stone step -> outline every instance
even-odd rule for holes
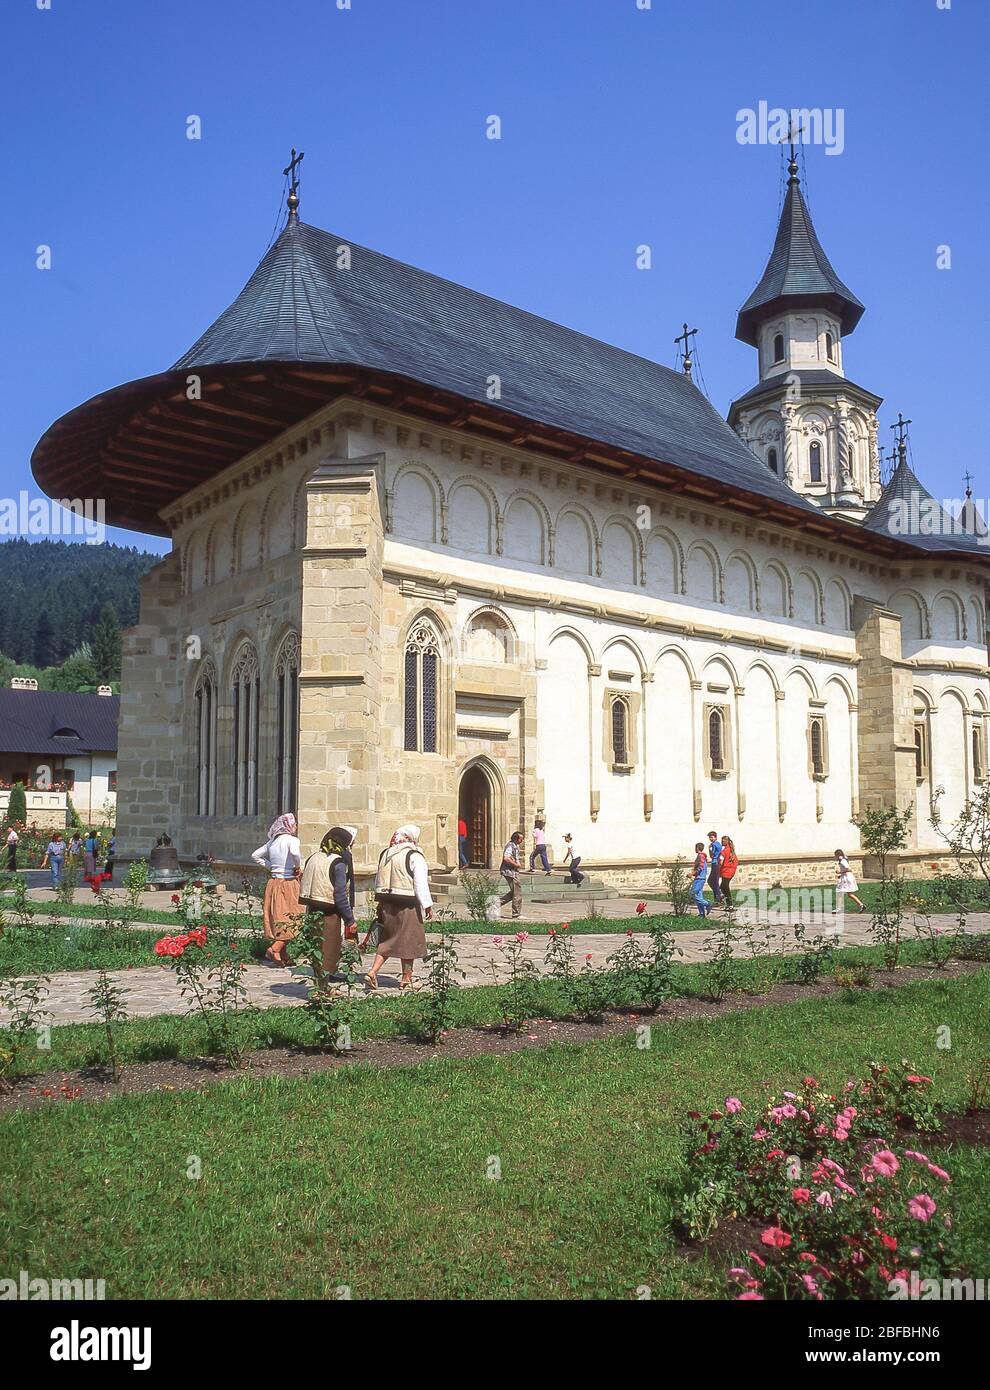
[[[590,895],[600,899],[612,899],[620,896],[617,890],[607,885],[601,880],[587,874],[579,887],[568,883],[563,873],[555,874],[549,878],[540,873],[532,875],[524,873],[520,879],[523,902],[563,902],[585,899]],[[459,882],[451,882],[444,876],[431,875],[431,888],[436,898],[450,904],[461,904],[466,902],[466,896]],[[499,894],[507,891],[507,884],[499,877],[493,874]]]

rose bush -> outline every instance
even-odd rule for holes
[[[759,1238],[729,1274],[729,1287],[738,1299],[797,1298],[813,1300],[887,1298],[891,1282],[917,1272],[921,1278],[944,1278],[952,1269],[952,1221],[949,1174],[904,1139],[904,1131],[932,1123],[931,1081],[904,1063],[896,1070],[874,1063],[868,1077],[849,1081],[837,1095],[820,1086],[814,1077],[804,1077],[800,1089],[769,1097],[753,1112],[735,1095],[706,1116],[691,1111],[685,1127],[690,1179],[681,1206],[685,1216],[697,1212],[701,1195],[720,1194],[721,1216],[754,1217],[762,1228]]]

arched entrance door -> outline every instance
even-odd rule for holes
[[[459,818],[466,822],[468,834],[467,850],[471,867],[491,868],[493,812],[491,783],[479,765],[468,768],[461,779],[459,791]]]

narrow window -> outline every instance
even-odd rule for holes
[[[212,666],[208,666],[200,677],[195,691],[194,702],[196,765],[196,814],[202,816],[214,815],[216,811],[216,763],[215,748],[216,726],[216,681]]]
[[[768,450],[767,459],[768,465],[771,471],[778,474],[778,454],[776,448],[772,447]]]
[[[428,622],[422,621],[415,625],[408,639],[404,656],[404,747],[406,751],[437,752],[439,739],[438,720],[439,692],[439,641],[435,632]]]
[[[977,724],[973,726],[972,735],[973,767],[974,781],[982,782],[986,775],[983,736],[983,727]]]
[[[810,481],[813,483],[820,483],[822,479],[821,444],[816,441],[810,445],[809,456],[809,469]]]
[[[921,781],[925,778],[927,769],[927,758],[926,731],[924,722],[916,722],[914,728],[915,767],[917,780]]]
[[[825,336],[827,357],[830,362],[835,362],[835,347],[833,335],[828,331]]]
[[[709,760],[712,771],[717,772],[724,770],[724,718],[721,710],[715,708],[710,712],[708,724]]]
[[[288,811],[296,812],[298,769],[299,644],[296,635],[292,634],[281,646],[275,669],[276,698],[276,802],[279,814]]]
[[[810,746],[812,771],[815,776],[823,776],[825,771],[824,758],[823,722],[819,719],[813,719],[810,725]]]
[[[612,741],[613,761],[615,765],[624,766],[628,765],[628,706],[625,700],[620,698],[613,701],[611,713],[612,717]]]
[[[258,790],[257,779],[260,718],[260,671],[256,651],[247,645],[240,654],[234,668],[231,691],[233,715],[232,747],[234,768],[233,791],[233,814],[237,816],[253,816],[258,814]]]
[[[783,333],[777,333],[773,340],[773,359],[774,363],[782,362],[785,356],[784,339]]]

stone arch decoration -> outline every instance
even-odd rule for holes
[[[270,490],[264,504],[261,526],[262,561],[274,560],[291,553],[294,544],[293,523],[293,501],[287,485],[280,478]]]
[[[216,520],[210,529],[207,542],[207,579],[209,584],[219,583],[234,573],[234,554],[232,533],[226,518],[221,517]]]
[[[205,588],[208,581],[208,539],[206,527],[200,526],[190,535],[184,548],[186,583],[186,591],[189,595]]]
[[[902,640],[926,640],[931,638],[931,626],[929,610],[925,599],[918,591],[908,588],[901,588],[892,593],[888,600],[887,607],[898,613],[902,620]],[[917,637],[903,630],[907,621],[913,627],[916,622],[918,630]]]
[[[617,635],[607,641],[602,650],[600,662],[603,668],[607,668],[609,652],[620,648],[629,652],[636,664],[641,678],[646,674],[649,668],[648,664],[639,647],[628,635]]]
[[[248,498],[236,513],[233,531],[233,573],[240,573],[258,568],[262,562],[262,537],[263,533],[262,512],[256,499]]]
[[[447,536],[444,541],[459,549],[485,554],[496,553],[500,526],[500,510],[497,495],[483,479],[472,477],[457,478],[450,486],[447,495],[445,512]],[[471,532],[468,517],[458,520],[457,498],[466,494],[475,494],[484,505],[487,513],[485,526],[486,534],[481,545],[464,544],[475,539]]]
[[[727,604],[736,602],[731,595],[733,573],[736,568],[741,569],[746,578],[747,592],[744,605],[753,612],[759,609],[759,576],[756,566],[749,555],[742,551],[736,549],[726,558],[723,571],[723,579],[725,598]]]
[[[745,672],[745,680],[747,680],[752,672],[757,671],[762,671],[769,679],[775,692],[780,692],[782,688],[775,671],[771,665],[765,660],[761,658],[757,658],[750,663]]]
[[[685,559],[686,596],[712,602],[724,602],[724,577],[718,552],[709,542],[696,540],[687,548]],[[705,595],[692,593],[691,564],[693,557],[703,554],[711,568],[712,594],[710,598]],[[707,590],[707,573],[705,586]]]
[[[833,616],[839,620],[836,625],[846,632],[852,627],[852,598],[849,588],[841,578],[831,577],[824,588],[824,622],[826,626],[833,625]]]
[[[514,625],[501,608],[493,604],[486,604],[472,610],[464,624],[460,655],[462,660],[482,662],[486,664],[514,664],[518,659],[518,636]],[[492,634],[493,642],[472,642],[472,634],[481,631],[483,623],[488,632]],[[505,634],[498,638],[497,633]]]
[[[577,628],[566,624],[555,629],[546,641],[546,651],[549,652],[550,647],[560,638],[567,637],[572,639],[583,651],[589,667],[597,664],[593,651],[587,639]]]
[[[822,625],[824,621],[824,595],[821,583],[817,575],[807,568],[801,568],[797,574],[794,587],[795,591],[797,587],[796,580],[806,580],[810,590],[813,618],[816,625]],[[792,608],[797,608],[792,601]]]
[[[933,639],[962,640],[966,637],[966,616],[964,606],[956,594],[943,590],[932,599],[930,609],[931,635]]]
[[[616,575],[610,576],[615,582],[636,584],[645,582],[644,573],[644,555],[642,535],[627,518],[617,515],[610,515],[602,525],[599,545],[600,561],[598,568],[599,576],[605,576],[605,559],[608,534],[613,529],[617,529],[623,533],[631,544],[632,572],[628,579],[620,578]]]
[[[777,561],[771,559],[764,567],[764,580],[761,584],[761,611],[766,612],[767,606],[766,601],[775,589],[771,577],[779,583],[782,611],[767,615],[791,619],[793,615],[793,597],[789,575],[785,567]]]
[[[596,573],[598,557],[600,553],[600,536],[593,515],[583,507],[576,503],[566,503],[558,512],[554,523],[555,541],[554,548],[555,566],[563,571],[591,576]],[[587,566],[572,567],[565,562],[570,556],[571,547],[562,528],[569,519],[583,527],[587,548]]]
[[[446,499],[441,481],[432,468],[418,461],[405,463],[399,466],[386,493],[386,518],[388,531],[402,539],[446,543]],[[410,494],[413,504],[410,514],[413,519],[408,529],[403,528],[401,535],[397,529],[402,509],[401,488],[404,480],[418,480],[422,485],[419,511],[415,505],[415,493]]]
[[[501,518],[501,548],[498,553],[508,558],[531,564],[552,565],[554,560],[552,543],[553,531],[550,513],[540,497],[525,489],[517,489],[506,501]],[[510,554],[510,542],[513,508],[525,505],[535,513],[539,528],[537,554]],[[526,547],[519,545],[520,551]]]
[[[653,668],[654,674],[661,659],[667,655],[673,655],[682,663],[691,682],[696,682],[698,677],[689,655],[684,649],[675,643],[668,643],[657,652],[653,662]]]
[[[673,592],[683,596],[686,592],[686,581],[685,558],[683,547],[675,532],[665,526],[655,526],[646,539],[645,548],[646,560],[643,571],[648,573],[651,543],[656,540],[665,546],[671,557],[673,570]]]

